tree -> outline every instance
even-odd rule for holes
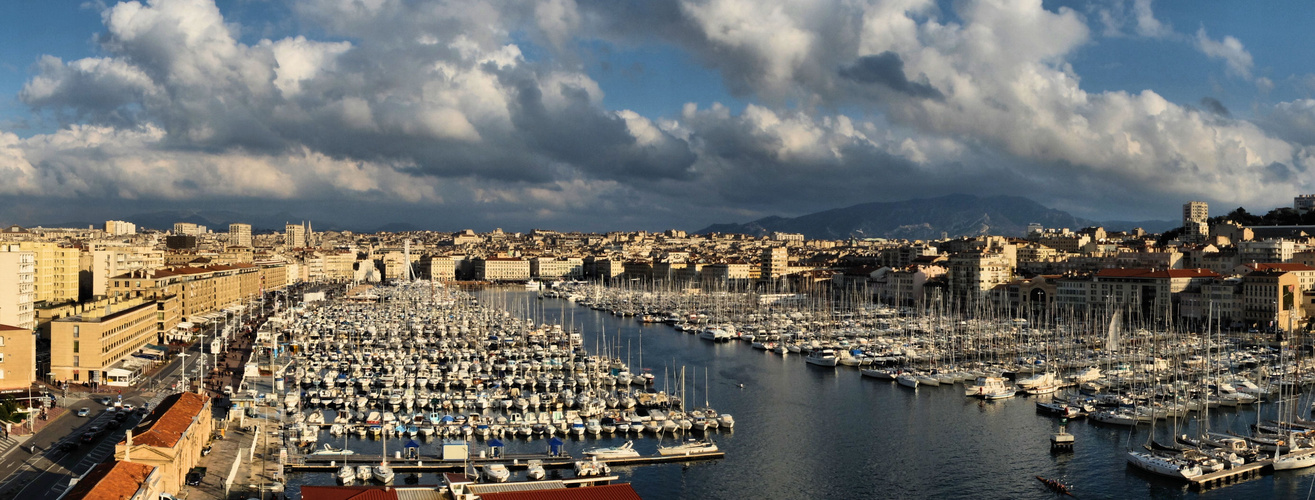
[[[0,422],[19,423],[25,420],[28,415],[27,411],[20,409],[17,403],[12,397],[5,397],[0,403]]]

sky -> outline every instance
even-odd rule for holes
[[[1315,2],[932,0],[149,0],[128,2],[11,0],[0,9],[0,225],[97,222],[158,210],[223,210],[246,214],[284,213],[326,226],[368,228],[401,222],[428,229],[697,230],[710,224],[803,214],[860,203],[964,193],[1020,196],[1094,220],[1177,220],[1184,201],[1207,200],[1216,216],[1240,206],[1262,213],[1315,190],[1315,33],[1304,22],[1315,17]]]

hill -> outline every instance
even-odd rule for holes
[[[772,232],[803,233],[808,239],[842,239],[852,237],[869,237],[903,239],[931,239],[980,235],[1025,236],[1028,223],[1038,223],[1048,228],[1066,227],[1075,229],[1101,224],[1095,221],[1075,217],[1063,211],[1049,208],[1023,197],[1011,196],[980,197],[975,195],[956,194],[939,197],[915,199],[893,202],[875,202],[828,210],[792,218],[773,216],[742,224],[713,224],[697,233],[730,233],[766,235]]]

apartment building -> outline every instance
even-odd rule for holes
[[[116,236],[136,234],[137,228],[135,224],[124,221],[113,220],[104,222],[104,232],[109,235]]]
[[[530,262],[524,259],[511,257],[488,257],[490,258],[474,259],[476,280],[492,281],[497,280],[526,280],[531,279]]]
[[[961,300],[972,301],[983,299],[988,291],[998,285],[1008,283],[1013,277],[1013,267],[1010,257],[1004,253],[992,252],[964,252],[952,255],[948,262],[948,284],[951,295]]]
[[[205,226],[193,223],[179,222],[173,225],[173,234],[181,236],[199,236],[207,233],[209,229]]]
[[[51,323],[51,360],[50,372],[56,381],[112,383],[119,382],[126,383],[133,375],[132,370],[120,365],[131,355],[158,341],[162,323],[170,322],[169,329],[177,324],[176,316],[170,319],[169,303],[176,297],[164,297],[157,299],[138,298],[118,304],[108,313],[99,315],[85,314],[61,318]],[[111,377],[111,370],[120,370]]]
[[[584,276],[584,261],[580,258],[574,258],[558,259],[550,257],[538,257],[530,259],[530,272],[532,277],[543,279],[577,279]]]
[[[34,252],[22,250],[19,244],[0,244],[0,324],[24,328],[30,331],[36,328],[36,315],[34,306],[36,295],[36,257]]]
[[[285,224],[285,237],[284,241],[287,248],[303,248],[307,247],[307,243],[305,226],[301,224]]]
[[[7,390],[26,389],[37,379],[36,366],[36,337],[33,329],[15,326],[0,324],[0,394],[4,394]]]
[[[250,224],[236,223],[229,224],[228,246],[233,247],[252,247],[252,227]]]
[[[91,296],[105,296],[109,291],[108,285],[110,278],[134,270],[159,268],[165,266],[165,253],[161,250],[157,250],[151,247],[141,246],[103,246],[90,249],[90,262],[79,264],[80,271],[90,271],[91,279],[90,290]]]
[[[455,266],[452,258],[448,256],[427,255],[422,257],[417,261],[416,266],[417,272],[421,277],[438,281],[451,281],[455,279]]]
[[[1277,269],[1268,269],[1249,272],[1242,277],[1242,285],[1244,297],[1243,316],[1246,322],[1259,328],[1271,328],[1283,331],[1302,327],[1304,317],[1301,312],[1302,294],[1298,274]]]

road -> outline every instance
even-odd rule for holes
[[[134,413],[124,425],[104,433],[87,443],[80,442],[89,427],[110,422],[113,410],[97,401],[103,397],[118,398],[139,408],[145,403],[154,408],[164,397],[181,389],[184,373],[193,388],[201,372],[203,355],[206,370],[212,367],[215,356],[203,353],[202,340],[183,348],[184,355],[175,356],[165,366],[139,381],[135,387],[106,389],[98,393],[70,393],[60,402],[71,411],[58,418],[20,446],[12,439],[0,439],[0,493],[0,500],[55,500],[70,486],[70,479],[79,477],[112,455],[116,444],[124,439],[126,432],[139,422],[143,414]],[[208,342],[215,333],[218,325],[206,325],[201,338]],[[235,357],[224,363],[229,367],[240,367],[243,359]],[[84,406],[92,411],[88,417],[76,417],[76,411]],[[79,443],[76,448],[68,451],[60,450],[60,445],[69,442]],[[236,338],[229,347],[241,346]],[[221,352],[219,359],[224,361],[225,355]],[[30,453],[35,446],[36,454]]]

